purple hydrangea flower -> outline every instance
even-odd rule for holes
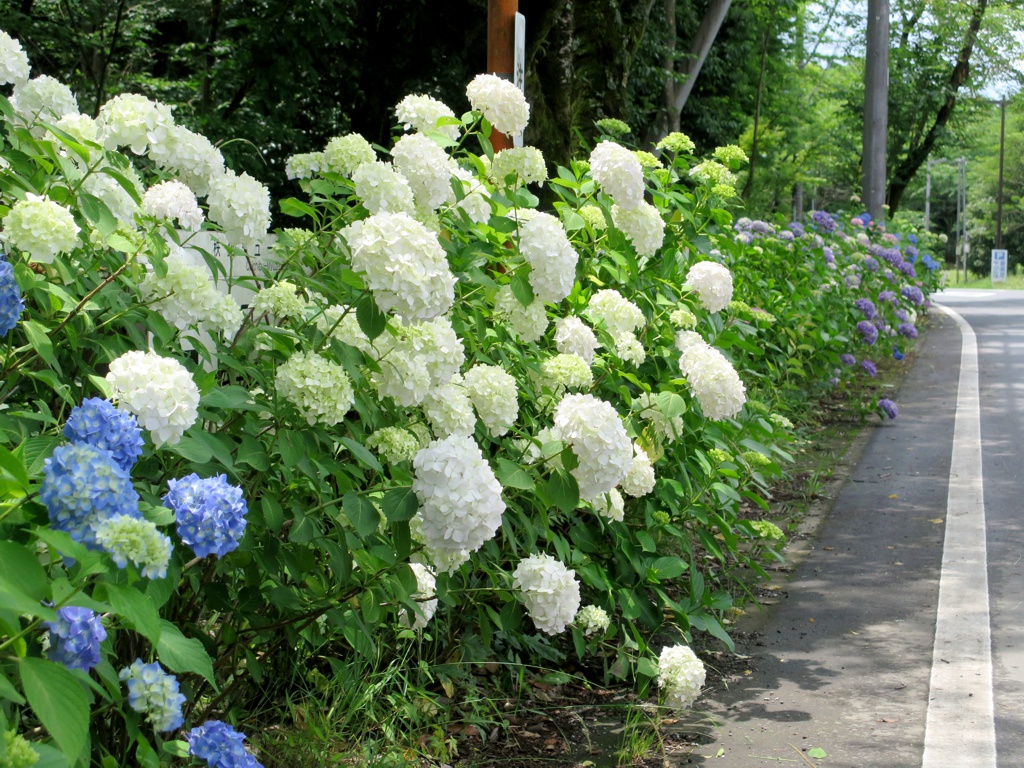
[[[898,409],[896,404],[892,400],[885,398],[879,400],[878,404],[881,409],[889,419],[896,419],[898,416]]]
[[[795,238],[794,233],[788,230],[783,230],[778,233],[778,239],[784,242],[792,242]]]
[[[110,451],[116,463],[126,471],[130,471],[143,452],[143,440],[135,415],[119,410],[108,401],[98,398],[91,398],[83,401],[81,405],[73,408],[64,428],[64,434],[72,443],[89,445],[95,448]]]
[[[52,527],[69,533],[73,539],[97,549],[95,530],[103,521],[116,515],[124,515],[139,519],[139,497],[131,483],[128,472],[118,464],[110,451],[86,445],[71,444],[57,447],[52,456],[44,462],[44,476],[39,497],[48,510]]]
[[[870,256],[865,256],[862,263],[863,263],[864,268],[871,272],[877,272],[879,268],[879,264],[877,260]]]
[[[46,622],[49,632],[47,637],[49,643],[48,658],[52,661],[62,663],[70,669],[76,669],[88,672],[100,662],[100,645],[107,636],[99,615],[87,608],[75,606],[68,606],[57,610],[57,622]]]
[[[857,363],[856,359],[854,355],[849,353],[844,353],[840,355],[840,362],[845,365],[851,366]]]
[[[846,286],[854,289],[859,287],[861,283],[861,279],[858,275],[854,274],[850,274],[846,276],[845,281]]]
[[[924,301],[924,295],[920,288],[916,286],[904,286],[901,291],[902,296],[910,301],[917,306],[921,306]]]
[[[903,323],[899,325],[898,330],[899,334],[911,339],[916,339],[918,336],[918,332],[914,324],[908,323]]]
[[[736,242],[742,245],[746,245],[751,243],[753,239],[751,235],[745,232],[741,232],[734,237]]]
[[[830,234],[836,230],[837,226],[836,222],[828,212],[822,211],[812,211],[810,215],[813,223],[818,229],[828,234]]]
[[[918,237],[914,234],[912,233],[907,235],[907,238],[910,243],[916,246],[918,242]]]
[[[909,277],[916,277],[916,269],[913,263],[905,261],[902,261],[897,265],[900,272]]]
[[[833,250],[826,246],[823,250],[824,257],[827,264],[835,264],[835,258]]]
[[[863,313],[865,318],[869,320],[873,319],[877,316],[877,311],[875,306],[871,300],[865,297],[855,300],[855,307]]]
[[[24,304],[20,287],[15,278],[12,265],[5,260],[4,255],[0,252],[0,337],[5,336],[17,325],[24,309]]]
[[[183,724],[182,706],[186,699],[180,692],[176,676],[166,673],[158,662],[143,664],[142,659],[137,659],[132,665],[121,670],[118,678],[126,683],[128,690],[128,702],[132,709],[145,715],[156,731],[160,732],[173,731]]]
[[[891,282],[894,278],[894,274],[892,270],[886,269],[882,273],[885,278]]]
[[[806,230],[802,223],[795,221],[789,223],[788,227],[791,231],[793,235],[798,238],[804,237],[806,233]]]
[[[913,245],[908,245],[904,250],[906,259],[912,263],[916,262],[916,260],[919,254],[919,250]]]
[[[244,748],[243,743],[245,736],[227,724],[216,720],[211,720],[189,731],[186,737],[189,746],[188,753],[205,761],[212,768],[264,768]]]
[[[186,477],[168,482],[169,491],[163,498],[165,505],[175,512],[179,534],[185,544],[192,548],[197,557],[205,557],[211,553],[221,557],[237,548],[245,531],[247,507],[241,488],[229,484],[224,475],[203,479],[194,473]]]
[[[878,298],[879,302],[884,303],[896,303],[897,299],[895,292],[891,291],[884,291],[878,294]]]
[[[875,325],[868,321],[864,320],[857,323],[857,330],[861,333],[863,342],[869,345],[873,345],[877,340],[879,332]]]
[[[877,368],[874,362],[869,360],[863,360],[860,365],[863,370],[871,377],[875,377],[877,374]]]
[[[756,220],[751,222],[750,230],[755,233],[761,235],[775,234],[775,227],[767,222]]]

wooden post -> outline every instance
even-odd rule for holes
[[[488,0],[487,71],[511,82],[514,78],[514,62],[515,16],[518,10],[518,0]],[[513,144],[512,138],[494,130],[490,138],[494,151],[511,148]]]

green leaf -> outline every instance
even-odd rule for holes
[[[193,437],[189,435],[183,435],[181,439],[175,444],[165,446],[171,451],[186,459],[191,462],[202,464],[209,462],[213,455],[209,446],[197,440]]]
[[[0,674],[0,698],[8,700],[20,705],[24,704],[25,700],[5,675]]]
[[[16,586],[19,590],[32,599],[39,601],[43,599],[46,594],[47,584],[47,576],[36,555],[23,546],[7,541],[0,541],[0,578],[10,584]]]
[[[522,305],[527,307],[531,305],[535,299],[534,293],[531,285],[526,277],[518,272],[511,279],[510,286],[513,294]]]
[[[418,508],[418,500],[410,485],[409,487],[394,488],[385,493],[382,499],[381,504],[384,514],[389,523],[408,521],[414,516]]]
[[[84,748],[88,734],[89,710],[87,695],[78,679],[63,665],[41,659],[29,657],[21,660],[20,668],[23,687],[29,704],[41,722],[71,762],[76,762]]]
[[[152,597],[135,589],[112,584],[106,584],[108,599],[114,610],[127,625],[146,637],[154,645],[158,645],[161,635],[161,625],[159,616]]]
[[[117,220],[106,204],[100,198],[85,192],[79,191],[78,199],[82,212],[93,224],[103,237],[107,237],[116,230]]]
[[[660,580],[676,578],[686,571],[688,567],[685,561],[677,557],[660,557],[651,562],[650,567],[651,575]]]
[[[106,240],[107,246],[114,250],[124,254],[131,254],[136,252],[140,248],[136,244],[121,234],[114,232],[109,235]]]
[[[33,749],[39,754],[39,760],[31,766],[33,768],[67,768],[71,763],[65,754],[51,745],[38,742],[32,744]]]
[[[202,397],[201,406],[208,408],[222,408],[230,411],[245,410],[254,410],[258,408],[252,401],[252,395],[246,388],[235,385],[217,387]]]
[[[566,514],[571,513],[579,504],[579,492],[577,483],[573,475],[557,470],[543,485],[543,493],[549,502]]]
[[[21,324],[25,331],[29,344],[51,368],[60,371],[60,368],[53,350],[53,345],[48,335],[47,329],[39,323],[33,320],[26,320]]]
[[[176,740],[172,741],[163,742],[162,746],[163,752],[172,756],[182,758],[189,758],[189,745],[188,741]]]
[[[657,664],[651,657],[643,656],[637,660],[637,672],[640,674],[652,678],[659,676],[659,669]]]
[[[661,392],[656,397],[656,401],[659,409],[665,416],[668,419],[683,415],[687,409],[686,402],[680,395],[670,392]]]
[[[6,473],[25,491],[29,485],[29,478],[25,466],[20,458],[11,453],[7,448],[0,446],[0,470]]]
[[[807,755],[812,758],[819,759],[828,757],[827,753],[824,749],[815,747],[808,750]]]
[[[343,498],[343,511],[360,537],[364,538],[376,531],[380,523],[380,515],[373,503],[369,500],[361,496],[356,491],[349,491]]]
[[[165,620],[160,620],[160,639],[157,645],[157,655],[162,663],[172,672],[184,674],[191,673],[199,675],[216,687],[212,661],[200,640],[193,638],[186,638],[175,625]]]
[[[317,216],[316,210],[306,203],[294,198],[286,198],[279,201],[279,206],[282,213],[287,216],[299,218],[299,217],[308,216],[316,222]]]
[[[346,446],[353,454],[361,464],[379,472],[383,472],[383,468],[376,457],[363,445],[357,441],[349,437],[341,437],[340,442]]]
[[[387,316],[380,310],[372,296],[368,294],[359,301],[356,307],[356,317],[360,328],[371,341],[381,335],[386,328]]]
[[[261,443],[255,439],[247,435],[243,435],[241,443],[236,453],[236,462],[239,464],[245,464],[258,471],[266,471],[270,466],[269,458],[266,451]]]
[[[535,482],[528,472],[518,464],[506,459],[498,458],[497,463],[496,476],[503,487],[525,490],[532,490],[535,486]]]

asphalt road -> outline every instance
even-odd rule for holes
[[[928,722],[930,753],[925,766],[991,767],[992,724],[999,768],[1024,767],[1024,493],[1017,445],[1024,444],[1024,292],[945,291],[937,299],[963,316],[977,337],[977,399],[959,407],[962,334],[956,319],[932,309],[932,322],[897,398],[901,417],[873,429],[861,457],[756,640],[737,650],[751,656],[749,672],[697,704],[719,727],[711,729],[712,739],[678,764],[728,766],[841,766],[845,768],[921,768]],[[959,553],[960,527],[946,545],[946,525],[961,525],[961,518],[981,520],[988,528],[978,527],[981,552]],[[961,429],[966,414],[980,424],[982,475],[965,469],[964,452],[978,454],[978,436],[965,441]],[[979,571],[959,574],[968,588],[984,587],[986,543],[988,592],[964,598],[954,590],[958,565],[975,561]],[[955,492],[965,481],[976,485],[978,504]],[[936,633],[941,575],[945,597],[940,625],[954,634]],[[953,468],[955,425],[961,450]],[[984,660],[971,651],[972,643],[985,646]],[[826,758],[809,757],[814,748],[825,750]],[[944,544],[947,550],[946,576],[942,576]],[[975,667],[990,669],[991,683]],[[988,660],[989,623],[991,628],[991,664]],[[988,754],[984,713],[988,715]]]

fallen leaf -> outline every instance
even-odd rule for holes
[[[833,551],[834,549],[835,548],[830,546],[827,546],[823,547],[823,550],[828,551]]]
[[[751,670],[747,669],[749,670],[744,670],[743,674],[746,675],[750,675],[752,674],[752,670]]]
[[[723,757],[725,754],[725,750],[724,748],[720,748],[716,754],[715,757]]]
[[[896,723],[900,721],[897,719],[891,719],[881,718],[876,721],[882,723]]]
[[[815,619],[813,618],[809,618],[809,622],[813,623],[814,621],[815,623]]]
[[[898,494],[890,494],[889,497],[889,499],[897,499],[899,498]]]
[[[945,521],[941,518],[935,518],[933,519],[929,519],[928,522],[935,524],[941,524]]]
[[[825,758],[828,756],[826,751],[821,748],[813,748],[807,751],[807,756],[817,759]]]

